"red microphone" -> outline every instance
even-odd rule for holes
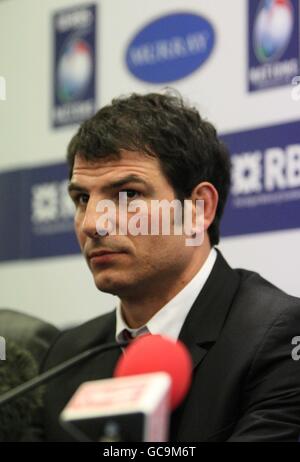
[[[118,361],[114,374],[115,377],[119,377],[158,372],[163,372],[168,373],[171,379],[170,402],[170,406],[172,410],[178,406],[185,396],[191,383],[192,369],[192,363],[190,355],[184,344],[180,341],[175,341],[159,335],[142,335],[134,340],[126,349],[125,353]]]
[[[170,411],[177,407],[185,396],[191,383],[192,363],[190,356],[184,344],[158,335],[143,335],[131,342],[118,362],[115,369],[114,378],[110,379],[87,382],[81,385],[61,414],[61,420],[66,429],[78,439],[85,442],[85,434],[93,441],[124,441],[129,442],[148,441],[167,442]]]

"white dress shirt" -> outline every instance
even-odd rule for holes
[[[124,341],[123,331],[128,330],[133,338],[146,333],[157,334],[166,336],[176,341],[186,318],[197,297],[201,291],[213,268],[217,255],[216,249],[212,248],[205,262],[198,272],[186,286],[154,315],[145,325],[135,329],[130,328],[125,322],[122,315],[120,300],[116,310],[116,342]]]

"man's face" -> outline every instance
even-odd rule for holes
[[[171,201],[176,198],[172,187],[162,172],[158,159],[138,152],[122,151],[118,158],[110,157],[91,162],[76,154],[70,188],[70,194],[75,204],[75,228],[79,244],[94,278],[95,283],[99,290],[121,296],[128,297],[141,295],[155,291],[173,284],[182,274],[190,261],[192,248],[185,245],[186,235],[118,235],[108,235],[102,236],[97,233],[96,223],[99,218],[99,213],[96,208],[100,201],[109,199],[115,203],[118,212],[118,200],[120,192],[126,192],[128,204],[133,200],[142,199],[148,206],[148,219],[151,224],[151,200],[166,200]],[[106,255],[99,256],[100,251],[114,252]],[[127,211],[128,221],[133,213]]]

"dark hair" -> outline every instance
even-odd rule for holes
[[[208,231],[211,245],[219,244],[219,225],[228,193],[230,182],[230,163],[227,149],[218,138],[216,131],[212,124],[207,121],[203,120],[196,109],[187,105],[176,92],[162,94],[152,93],[144,95],[135,94],[125,97],[113,99],[111,104],[102,108],[91,118],[83,123],[69,144],[67,158],[69,164],[71,177],[76,154],[80,154],[87,160],[93,160],[119,154],[121,149],[132,151],[138,151],[155,156],[159,159],[162,170],[173,187],[176,195],[180,200],[190,197],[191,192],[197,184],[203,181],[211,182],[218,191],[219,199],[215,218]]]

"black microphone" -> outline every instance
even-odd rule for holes
[[[28,377],[24,377],[25,383],[15,387],[0,396],[0,407],[6,404],[41,385],[46,383],[75,366],[76,366],[93,357],[101,353],[114,349],[127,346],[129,342],[120,342],[116,343],[110,343],[93,347],[65,361],[43,373],[29,380]]]
[[[19,397],[11,403],[6,402],[1,409],[0,416],[0,442],[14,442],[22,440],[25,432],[34,419],[42,405],[42,393],[40,387],[33,392],[29,393],[26,397]],[[19,346],[15,343],[11,341],[6,341],[6,359],[0,362],[0,394],[1,394],[27,380],[30,380],[38,374],[38,367],[37,363],[29,351]]]

